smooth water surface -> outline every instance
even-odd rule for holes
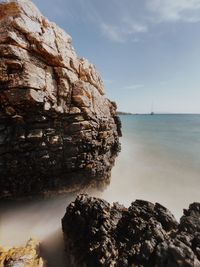
[[[169,208],[178,219],[181,216],[183,208],[187,208],[189,203],[196,201],[200,201],[200,196],[199,192],[200,188],[200,115],[133,115],[121,116],[123,127],[122,150],[117,160],[113,173],[110,187],[101,195],[109,201],[118,201],[127,205],[132,201],[136,199],[143,199],[155,202],[159,202]]]

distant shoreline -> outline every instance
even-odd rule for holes
[[[200,113],[154,113],[153,116],[158,115],[200,115]],[[117,112],[117,114],[121,116],[122,115],[133,115],[137,116],[142,115],[151,115],[152,117],[152,114],[148,113],[137,113],[121,112]]]
[[[118,110],[117,115],[136,115],[136,114],[128,112],[123,112],[119,111]]]

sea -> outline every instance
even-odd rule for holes
[[[92,195],[104,198],[111,203],[116,201],[128,207],[130,203],[138,199],[146,200],[154,203],[158,202],[168,208],[175,216],[178,221],[183,213],[183,209],[188,207],[191,202],[200,202],[200,115],[186,114],[161,114],[150,115],[121,115],[123,137],[121,139],[122,148],[112,171],[112,176],[110,185],[103,191],[99,192],[95,191],[91,192]],[[69,203],[76,197],[71,194],[46,199],[21,201],[8,201],[0,202],[0,246],[7,246],[5,247],[24,245],[30,237],[38,238],[41,242],[41,248],[42,256],[47,259],[50,267],[64,267],[64,252],[61,227],[61,220]]]

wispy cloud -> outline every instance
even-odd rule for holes
[[[115,25],[110,25],[103,22],[103,23],[100,24],[100,28],[102,32],[102,34],[110,40],[116,42],[123,43],[124,41],[124,37],[121,32],[119,28]]]
[[[140,9],[138,14],[134,13],[135,2],[130,0],[128,2],[129,4],[118,6],[123,11],[117,13],[117,20],[116,18],[110,23],[103,19],[99,23],[101,31],[104,36],[110,40],[114,42],[123,43],[127,41],[136,42],[140,41],[141,34],[148,32],[151,27],[162,22],[172,23],[179,22],[183,22],[194,23],[200,21],[200,0],[147,0],[140,4]],[[134,16],[134,20],[132,19]]]
[[[112,84],[114,81],[111,79],[104,79],[104,83],[108,84]]]
[[[196,22],[200,21],[200,0],[146,0],[146,3],[147,7],[152,14],[153,18],[158,22],[175,22],[179,21],[192,22]]]
[[[106,22],[101,23],[100,27],[103,35],[107,37],[110,40],[114,42],[117,42],[122,43],[126,41],[131,37],[134,36],[139,33],[143,33],[147,31],[147,26],[137,23],[134,22],[128,23],[124,21],[120,24],[122,25],[115,25],[104,23]],[[134,38],[131,40],[136,40],[136,38]],[[137,41],[139,41],[139,38],[137,38]]]
[[[54,0],[46,0],[42,1],[38,0],[33,0],[37,5],[42,7],[42,9],[50,18],[59,17],[60,20],[65,21],[71,25],[75,23],[80,23],[87,27],[92,27],[106,39],[116,43],[130,42],[135,43],[140,42],[155,25],[164,22],[168,23],[185,22],[192,23],[200,21],[200,0],[146,0],[142,1],[134,0],[128,0],[124,1],[116,0],[75,0],[77,1],[69,0],[57,0],[56,5]]]
[[[133,84],[131,85],[125,86],[124,89],[129,90],[133,90],[143,88],[146,86],[143,84]]]
[[[164,81],[161,81],[157,84],[160,86],[164,86],[168,84],[168,81],[162,80]]]

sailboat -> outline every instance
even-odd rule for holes
[[[153,111],[153,100],[152,102],[150,115],[154,115],[155,113]]]

